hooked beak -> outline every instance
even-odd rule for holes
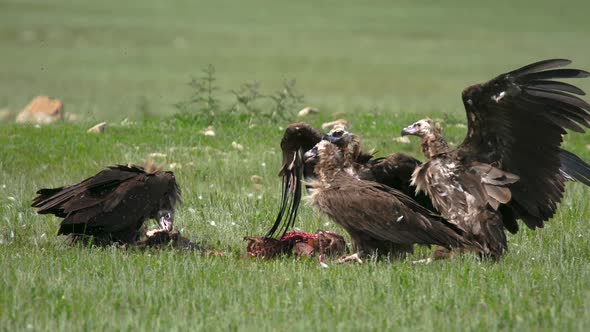
[[[173,221],[170,219],[168,219],[164,216],[162,216],[159,221],[159,222],[161,229],[165,230],[169,232],[173,230]]]
[[[413,124],[402,129],[401,134],[401,136],[411,135],[415,135],[417,131],[414,126]]]
[[[307,162],[311,160],[316,159],[318,155],[318,151],[317,146],[314,146],[314,147],[306,152],[305,151],[304,158],[304,162]]]

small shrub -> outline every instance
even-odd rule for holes
[[[303,95],[297,93],[295,80],[285,80],[281,88],[273,93],[267,94],[261,92],[260,83],[255,81],[241,84],[238,89],[229,90],[231,102],[229,106],[224,106],[219,95],[221,89],[217,86],[214,66],[210,65],[202,70],[203,76],[196,78],[192,78],[188,85],[192,91],[192,95],[186,100],[173,104],[178,111],[173,118],[178,122],[205,125],[213,125],[218,121],[220,116],[237,115],[246,122],[267,121],[274,123],[280,121],[292,121],[298,109],[302,107],[304,100]]]

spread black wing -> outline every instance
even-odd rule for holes
[[[543,227],[543,223],[555,213],[557,206],[563,195],[565,178],[562,171],[580,181],[587,183],[589,171],[586,164],[560,148],[566,129],[583,132],[585,127],[590,127],[590,104],[575,95],[584,95],[583,91],[576,86],[554,80],[559,79],[589,77],[590,73],[577,69],[554,69],[570,64],[569,60],[555,59],[537,62],[501,75],[485,83],[471,86],[463,91],[463,101],[467,112],[468,126],[468,135],[456,152],[463,163],[475,161],[491,164],[505,171],[518,175],[521,179],[510,186],[512,198],[508,205],[500,207],[505,223],[516,225],[515,219],[521,218],[529,228]]]

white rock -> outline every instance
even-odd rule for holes
[[[319,113],[319,110],[315,108],[309,106],[302,109],[298,112],[298,116],[305,116]]]
[[[105,130],[107,126],[107,122],[102,122],[92,127],[87,130],[88,133],[103,133]]]
[[[208,126],[203,132],[204,135],[207,136],[215,136],[216,134],[214,130],[214,127],[212,126]]]

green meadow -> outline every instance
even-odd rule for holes
[[[329,268],[321,268],[316,260],[287,257],[269,262],[247,258],[243,237],[263,235],[274,221],[279,201],[280,138],[289,121],[302,120],[315,126],[339,118],[347,118],[367,149],[376,148],[379,156],[401,151],[420,157],[417,139],[405,144],[394,140],[401,128],[426,115],[440,120],[450,141],[459,145],[465,133],[461,89],[533,61],[556,57],[573,59],[574,67],[590,70],[589,20],[590,2],[506,1],[479,3],[472,1],[151,1],[0,0],[0,110],[17,113],[36,95],[48,95],[63,100],[66,113],[76,114],[80,120],[43,126],[17,125],[8,119],[0,123],[0,331],[152,330],[165,331],[375,330],[448,331],[542,330],[587,331],[590,327],[590,188],[570,182],[558,213],[541,230],[531,231],[522,224],[520,233],[509,236],[509,253],[496,264],[468,256],[416,266],[412,261],[430,256],[431,248],[420,248],[405,261],[339,265],[328,260]],[[213,249],[225,251],[225,257],[205,257],[193,252],[69,247],[56,234],[60,219],[37,215],[29,205],[37,189],[75,183],[112,164],[142,163],[150,159],[174,172],[183,192],[184,203],[177,208],[176,227],[186,236]],[[267,117],[274,104],[268,99],[258,104],[256,111],[230,109],[242,84],[257,82],[262,93],[276,96],[288,79],[305,101],[293,103],[279,116]],[[220,105],[212,118],[193,105],[180,116],[176,105],[192,98],[193,90],[187,83],[194,77],[199,79],[209,64],[215,67],[214,96]],[[304,203],[296,227],[309,232],[322,228],[343,233],[342,229]],[[590,162],[590,134],[566,135],[564,147]],[[319,108],[320,114],[299,119],[294,114],[307,104]],[[104,120],[110,125],[100,136],[86,133],[88,128]],[[590,79],[571,81],[590,92]],[[202,134],[212,119],[216,137]],[[250,179],[260,175],[259,186]]]

